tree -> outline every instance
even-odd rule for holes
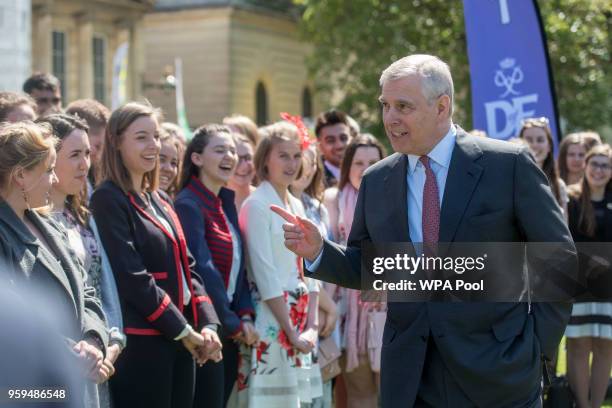
[[[350,113],[367,129],[381,136],[380,110],[376,101],[380,91],[378,83],[380,72],[393,61],[402,56],[414,53],[427,53],[439,56],[451,66],[456,89],[455,120],[467,129],[471,128],[471,110],[469,73],[462,0],[293,0],[303,7],[301,26],[304,39],[313,44],[313,53],[308,62],[322,97]],[[611,79],[605,68],[609,64],[610,46],[609,31],[612,0],[541,0],[540,4],[545,25],[561,115],[566,121],[568,130],[583,128],[600,128],[611,123],[612,101],[610,94]]]

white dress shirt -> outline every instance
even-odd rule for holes
[[[422,234],[422,206],[423,192],[426,179],[425,168],[419,160],[420,156],[408,154],[407,179],[407,197],[408,219],[409,232],[410,238],[413,243],[422,243],[423,239]],[[427,156],[430,158],[430,163],[432,170],[435,174],[438,188],[440,205],[442,205],[445,186],[451,159],[455,145],[457,132],[455,127],[452,123],[446,135],[437,143]],[[322,251],[312,263],[305,259],[306,269],[311,272],[316,270],[320,263]]]

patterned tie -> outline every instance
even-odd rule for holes
[[[440,208],[438,187],[435,175],[431,168],[429,156],[422,156],[418,159],[425,168],[426,178],[423,192],[422,207],[422,231],[425,256],[431,256],[435,255],[439,237],[440,217]]]

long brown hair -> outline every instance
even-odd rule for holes
[[[571,197],[577,200],[579,204],[580,212],[578,219],[578,228],[581,232],[590,237],[594,237],[597,227],[594,209],[591,199],[591,190],[585,175],[580,184],[572,185],[569,189],[569,193]],[[585,160],[586,166],[592,158],[596,156],[603,156],[608,157],[612,166],[612,148],[607,144],[597,144],[586,155]],[[612,190],[612,178],[608,182],[605,189],[606,194]]]
[[[58,142],[56,146],[58,153],[62,147],[62,141],[67,137],[75,130],[79,129],[87,133],[89,128],[86,122],[78,117],[66,114],[51,114],[37,120],[37,123],[46,123],[52,127],[54,135],[58,138]],[[66,204],[67,208],[82,226],[86,226],[88,221],[89,212],[85,204],[87,200],[87,185],[85,182],[79,194],[66,196]]]
[[[315,172],[308,186],[305,187],[304,192],[311,197],[312,197],[319,201],[319,206],[318,210],[320,213],[320,207],[322,204],[324,194],[325,186],[323,182],[324,173],[324,169],[322,160],[318,150],[314,145],[310,145],[307,149],[303,151],[303,157],[307,151],[312,152],[315,168]],[[290,185],[289,189],[293,195],[292,188]],[[300,197],[295,196],[299,199]]]
[[[123,162],[119,149],[124,133],[129,126],[138,119],[145,116],[153,118],[157,120],[161,117],[161,111],[148,104],[133,102],[129,102],[116,110],[112,113],[106,128],[104,148],[102,155],[100,170],[101,181],[109,180],[116,184],[126,194],[134,189],[130,175],[128,170]],[[159,181],[159,164],[157,163],[152,171],[146,172],[143,178],[141,187],[146,191],[152,192],[157,190]]]
[[[579,133],[571,133],[564,137],[561,142],[559,146],[559,153],[557,166],[559,175],[568,185],[569,183],[568,181],[569,177],[569,170],[567,164],[567,155],[570,147],[574,145],[579,145],[584,147],[582,138]]]
[[[520,139],[524,139],[524,130],[531,128],[539,128],[544,130],[549,146],[549,151],[542,165],[542,170],[545,174],[558,204],[561,205],[561,201],[559,183],[559,178],[554,158],[553,151],[554,143],[553,145],[552,133],[548,124],[548,120],[544,118],[533,118],[524,120],[519,135]]]
[[[359,147],[376,147],[382,160],[385,157],[386,153],[382,144],[372,135],[367,133],[365,134],[361,134],[351,140],[347,147],[341,164],[340,175],[340,179],[338,185],[338,190],[341,190],[349,183],[350,169],[356,152]]]
[[[306,187],[304,191],[309,195],[314,198],[322,202],[324,193],[325,187],[323,180],[324,176],[324,169],[322,159],[320,154],[317,148],[313,146],[308,149],[313,152],[316,167],[315,172],[310,184]]]

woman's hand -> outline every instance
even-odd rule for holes
[[[205,343],[204,339],[201,334],[196,332],[190,328],[188,335],[182,338],[181,340],[186,349],[191,353],[193,357],[200,366],[204,364],[208,359],[207,354],[203,350]]]
[[[313,348],[313,344],[310,343],[307,338],[302,337],[302,335],[298,335],[295,331],[292,331],[288,338],[293,347],[300,352],[304,354],[311,352]]]
[[[121,352],[121,347],[117,344],[112,344],[107,347],[106,359],[113,365],[116,361]]]
[[[330,336],[334,330],[336,326],[337,320],[338,318],[337,309],[334,304],[334,307],[329,309],[327,312],[320,312],[320,324],[321,328],[319,334],[322,338],[326,338]]]
[[[252,322],[248,321],[242,321],[242,340],[247,346],[251,346],[255,344],[259,341],[259,335]]]
[[[202,329],[201,334],[204,340],[204,346],[202,351],[206,354],[206,357],[216,362],[222,361],[222,344],[219,338],[217,333],[213,330],[206,327]]]
[[[108,379],[108,373],[103,364],[104,358],[102,351],[95,345],[85,340],[82,340],[74,345],[73,349],[81,360],[86,377],[92,381],[98,383],[102,383]]]
[[[308,342],[311,347],[311,350],[316,346],[318,338],[318,331],[314,328],[308,328],[303,332],[301,333],[299,337],[305,341]]]

